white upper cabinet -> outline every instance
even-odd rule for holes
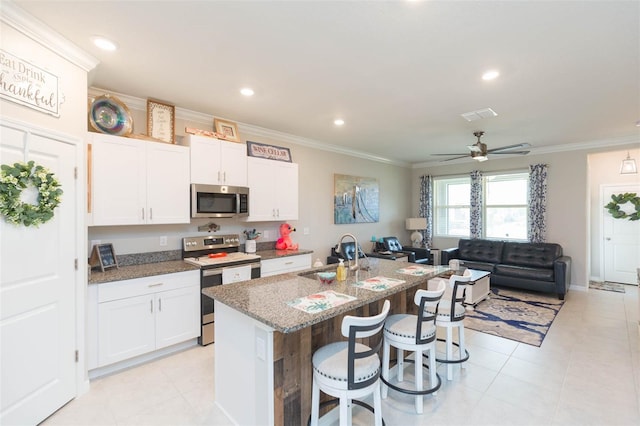
[[[90,152],[89,159],[90,198],[89,211],[89,226],[190,223],[189,178],[189,151],[187,147],[163,143],[145,141],[96,133],[89,133]]]
[[[248,157],[248,182],[250,190],[249,207],[249,216],[246,221],[265,221],[298,220],[298,164],[257,158]]]
[[[191,183],[220,185],[241,186],[247,186],[247,160],[246,145],[242,143],[237,143],[224,141],[213,138],[193,135],[187,135],[184,143],[190,147],[191,169]]]

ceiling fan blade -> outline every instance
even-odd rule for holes
[[[510,151],[508,152],[490,152],[491,154],[500,155],[511,155],[516,154],[521,155],[525,155],[531,152],[529,151]]]
[[[446,153],[442,154],[429,154],[432,156],[467,156],[470,154],[456,153]]]
[[[498,153],[498,152],[512,149],[517,148],[527,148],[531,146],[529,143],[520,143],[522,144],[518,144],[501,147],[492,149],[490,149],[486,152],[491,153]]]
[[[467,154],[463,155],[462,155],[454,157],[441,160],[442,162],[454,160],[462,158],[469,158],[469,155]]]

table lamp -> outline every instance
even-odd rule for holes
[[[413,246],[417,248],[422,246],[423,237],[422,234],[417,231],[426,229],[427,225],[426,218],[407,218],[405,222],[405,226],[407,230],[412,230],[411,239]]]

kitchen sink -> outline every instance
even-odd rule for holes
[[[337,264],[331,266],[327,266],[310,271],[299,273],[298,276],[307,278],[316,280],[316,274],[319,272],[335,272],[337,267]]]

